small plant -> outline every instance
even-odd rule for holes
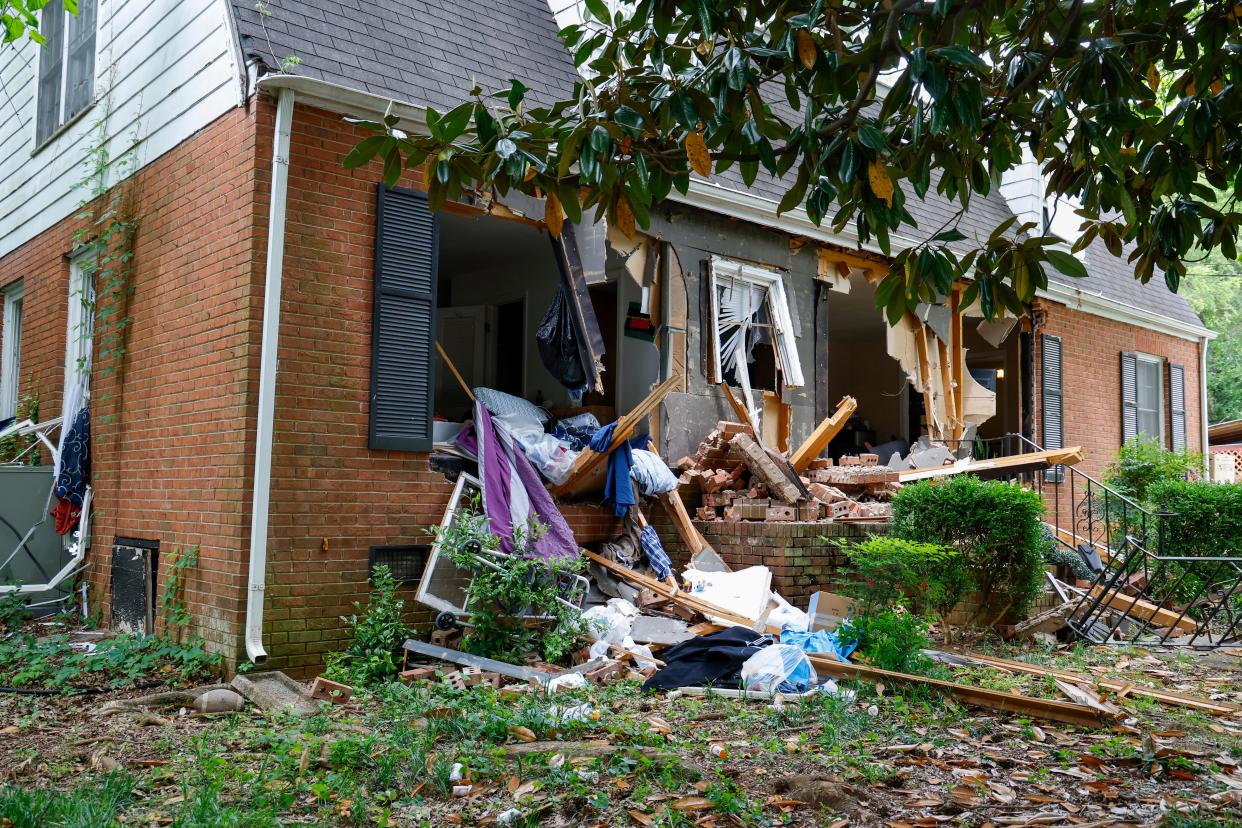
[[[354,604],[356,612],[347,619],[352,632],[349,646],[343,651],[328,654],[325,659],[328,678],[364,687],[373,686],[389,680],[396,674],[398,667],[396,653],[408,629],[401,618],[405,601],[396,596],[400,585],[386,565],[375,566],[372,576],[372,588],[365,611],[359,601]]]
[[[192,617],[185,603],[185,591],[188,572],[198,566],[200,548],[196,545],[187,549],[174,548],[168,565],[169,573],[159,597],[160,616],[163,620],[165,636],[178,643],[183,641]]]
[[[909,540],[949,546],[957,550],[981,598],[980,619],[991,625],[1009,613],[1022,614],[1040,594],[1043,580],[1045,536],[1042,524],[1044,508],[1041,497],[1035,492],[1002,481],[984,481],[965,473],[942,480],[919,481],[903,488],[893,499],[892,535]]]
[[[904,604],[917,616],[936,615],[947,634],[948,626],[945,620],[974,584],[960,553],[955,548],[888,536],[873,536],[859,543],[840,543],[849,558],[849,573],[854,579],[853,585],[846,590],[862,602],[864,612],[873,612],[879,609]]]
[[[34,434],[24,436],[14,435],[0,439],[0,463],[9,463],[18,462],[24,465],[38,465],[41,458],[40,451],[35,447],[38,442],[38,438]],[[16,423],[28,420],[38,423],[39,411],[39,397],[27,395],[21,398],[18,402],[14,412]]]
[[[27,616],[27,611],[23,600],[19,592],[10,592],[0,593],[0,632],[14,631],[20,628]]]
[[[860,614],[838,629],[838,637],[845,643],[857,643],[859,652],[870,663],[882,669],[906,673],[927,674],[934,664],[922,651],[930,646],[927,621],[923,618],[899,608]]]
[[[491,532],[487,516],[480,513],[477,496],[446,528],[434,530],[442,549],[458,567],[471,572],[467,606],[471,625],[463,639],[463,648],[469,652],[508,661],[519,661],[527,653],[538,652],[545,661],[556,662],[585,642],[589,624],[573,604],[582,596],[573,593],[573,576],[583,565],[582,559],[543,559],[533,548],[546,529],[535,522],[514,531],[515,552],[507,555],[499,552],[499,537]]]

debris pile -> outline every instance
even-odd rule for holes
[[[814,459],[800,476],[783,456],[760,445],[748,424],[720,421],[691,457],[683,457],[675,466],[680,473],[678,493],[683,501],[694,506],[698,520],[831,522],[887,519],[891,514],[890,498],[900,488],[899,471],[878,464],[878,455],[870,454],[842,457],[838,466],[829,458]]]

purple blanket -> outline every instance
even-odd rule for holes
[[[574,557],[578,555],[578,546],[569,527],[544,486],[540,476],[517,443],[502,427],[498,427],[482,404],[476,403],[473,422],[466,425],[456,439],[458,446],[478,459],[483,507],[493,531],[500,539],[500,549],[507,553],[515,552],[514,532],[517,527],[526,527],[533,517],[546,527],[546,532],[533,547],[541,558]]]

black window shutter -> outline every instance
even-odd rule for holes
[[[1133,439],[1138,433],[1137,372],[1137,359],[1136,354],[1128,352],[1121,352],[1121,401],[1122,423],[1122,439],[1123,443]]]
[[[1186,447],[1186,422],[1184,372],[1184,365],[1168,363],[1171,425],[1171,443],[1173,451],[1184,451]]]
[[[88,106],[93,98],[95,73],[96,19],[96,0],[78,0],[78,15],[68,15],[68,42],[66,71],[64,120],[68,120]]]
[[[424,193],[381,185],[378,196],[375,279],[372,343],[372,375],[369,448],[382,450],[431,451],[435,386],[436,292],[438,235],[436,215],[430,210]]]
[[[1041,342],[1042,412],[1042,436],[1044,449],[1059,449],[1064,447],[1063,422],[1063,393],[1062,342],[1059,337],[1044,335]],[[1061,482],[1063,470],[1058,466],[1048,470],[1044,478],[1049,482]]]
[[[46,39],[39,53],[39,77],[37,95],[36,144],[41,144],[61,125],[61,80],[63,65],[64,18],[66,14],[61,3],[52,3],[42,10],[40,32]]]

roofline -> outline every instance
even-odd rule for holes
[[[1213,440],[1226,441],[1234,441],[1242,439],[1242,419],[1236,419],[1217,423],[1209,425],[1208,432],[1209,438]]]
[[[673,189],[667,200],[829,244],[885,255],[876,244],[860,244],[855,234],[833,232],[811,221],[803,208],[777,214],[777,202],[749,193],[731,189],[699,179],[692,179],[685,195]],[[323,80],[297,75],[280,73],[264,75],[256,81],[256,91],[290,88],[296,92],[299,103],[350,116],[368,115],[378,117],[390,111],[399,117],[404,128],[425,129],[426,107]],[[1206,327],[1191,324],[1149,311],[1143,311],[1097,293],[1051,282],[1047,289],[1038,290],[1036,296],[1100,317],[1194,341],[1216,338],[1217,334]],[[901,250],[915,246],[918,242],[906,237],[891,234],[894,249]]]

